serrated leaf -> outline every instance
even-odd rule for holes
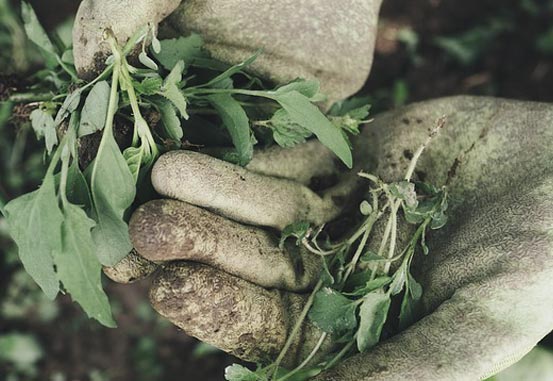
[[[93,133],[104,129],[109,102],[110,86],[107,81],[100,81],[94,85],[86,98],[82,111],[80,125],[78,132],[79,137],[85,136]]]
[[[206,97],[218,113],[222,120],[230,135],[238,157],[238,164],[244,166],[251,161],[253,154],[253,143],[249,123],[249,119],[242,107],[230,94],[214,94]]]
[[[183,131],[180,118],[177,115],[176,110],[172,103],[164,100],[156,101],[160,115],[162,121],[166,132],[169,138],[177,142],[180,142],[183,136]]]
[[[97,224],[92,231],[92,236],[96,246],[96,253],[102,265],[111,266],[116,264],[131,251],[132,247],[126,222],[122,219],[124,212],[133,202],[135,195],[135,187],[134,178],[110,130],[105,129],[97,155],[93,164],[90,185],[93,202],[93,214]]]
[[[24,28],[28,38],[38,47],[44,58],[48,67],[53,68],[58,65],[57,58],[58,52],[40,23],[32,7],[26,2],[22,2],[21,7],[21,11]]]
[[[347,333],[352,330],[357,326],[356,309],[356,304],[352,301],[341,294],[337,291],[330,288],[322,288],[315,296],[313,305],[309,312],[309,318],[315,325],[325,332],[338,336]]]
[[[48,113],[40,109],[36,109],[31,112],[30,117],[32,127],[38,139],[44,137],[46,149],[49,155],[51,153],[54,147],[58,142],[56,127],[53,117]]]
[[[285,148],[289,148],[301,143],[305,142],[306,138],[312,134],[311,132],[300,125],[294,122],[284,109],[280,109],[275,112],[270,121],[270,124],[272,128],[273,138],[278,145]]]
[[[102,288],[101,279],[102,267],[95,255],[95,245],[92,239],[91,230],[95,224],[80,207],[68,203],[64,207],[64,218],[62,228],[62,245],[61,250],[54,253],[54,257],[59,277],[63,284],[65,289],[70,293],[73,300],[79,303],[88,316],[97,320],[102,324],[108,327],[117,327],[113,319],[108,299]]]
[[[54,299],[59,291],[59,281],[54,270],[53,252],[60,250],[61,244],[61,234],[62,214],[59,208],[55,190],[55,181],[53,175],[47,174],[44,179],[41,187],[36,191],[23,195],[7,204],[5,210],[10,233],[19,250],[19,256],[25,269],[50,299]]]
[[[139,95],[154,95],[160,92],[163,84],[163,80],[158,75],[153,77],[148,77],[144,78],[141,82],[133,82],[133,86]]]
[[[276,94],[274,98],[286,111],[292,120],[308,130],[314,133],[321,142],[324,145],[337,155],[344,163],[348,168],[352,168],[352,155],[349,143],[341,131],[334,126],[321,112],[318,108],[311,103],[308,98],[296,91],[293,91],[282,94]]]
[[[160,51],[154,53],[154,56],[165,69],[172,70],[179,61],[183,61],[184,63],[189,64],[197,58],[204,58],[205,56],[201,49],[203,43],[201,37],[197,34],[192,34],[189,36],[163,40],[160,41]]]
[[[374,346],[379,342],[382,330],[387,317],[391,302],[390,298],[386,293],[378,292],[373,292],[368,294],[363,298],[363,302],[359,310],[360,321],[356,339],[358,350],[363,352]]]
[[[160,92],[158,93],[163,96],[172,102],[179,112],[184,119],[188,119],[187,108],[187,103],[186,99],[184,95],[179,88],[178,85],[182,80],[182,72],[184,69],[184,61],[179,61],[175,66],[168,76],[166,77]]]

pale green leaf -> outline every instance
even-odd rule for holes
[[[270,121],[273,134],[273,138],[278,145],[285,148],[289,148],[301,143],[305,142],[306,138],[313,134],[309,130],[294,122],[289,115],[284,109],[280,109],[275,112]]]
[[[55,190],[55,183],[53,175],[47,174],[41,187],[36,191],[24,195],[8,203],[5,208],[9,230],[19,249],[19,256],[25,269],[50,299],[55,299],[59,289],[59,281],[54,270],[53,253],[61,248],[61,234],[62,214],[59,208]]]
[[[83,210],[74,204],[65,204],[64,209],[64,219],[62,227],[62,247],[60,251],[53,253],[59,277],[65,289],[71,296],[73,300],[79,303],[88,316],[97,320],[102,324],[108,327],[117,327],[113,319],[108,299],[102,288],[101,279],[102,267],[95,254],[95,244],[92,239],[91,230],[96,223],[89,218]]]
[[[380,292],[372,292],[365,296],[359,310],[360,321],[356,339],[358,350],[363,352],[377,344],[379,342],[383,326],[386,320],[389,308],[390,308],[391,300],[388,294]]]
[[[256,374],[256,373],[241,365],[237,364],[232,364],[225,369],[225,380],[230,381],[259,381],[259,379]]]
[[[30,117],[32,127],[37,137],[40,138],[44,137],[46,149],[49,155],[51,153],[54,147],[58,142],[57,132],[56,129],[56,125],[52,116],[52,115],[46,112],[41,109],[36,109],[31,112]]]
[[[183,136],[183,131],[180,119],[177,115],[175,108],[171,103],[162,99],[162,100],[156,102],[165,130],[169,138],[177,142],[180,142]]]
[[[126,222],[122,219],[124,212],[132,203],[136,193],[134,178],[110,130],[105,130],[102,139],[92,170],[90,185],[93,202],[93,212],[97,225],[91,232],[96,246],[96,253],[101,263],[107,266],[112,266],[116,264],[131,251],[132,247]]]
[[[144,150],[140,147],[131,147],[126,148],[123,154],[129,168],[134,179],[135,184],[137,182],[144,154]]]
[[[94,133],[94,132],[103,130],[105,124],[108,108],[110,89],[110,85],[105,81],[100,81],[94,85],[86,98],[82,111],[82,113],[78,135],[80,137]]]

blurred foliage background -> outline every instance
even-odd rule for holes
[[[553,101],[553,0],[384,0],[379,28],[373,70],[361,93],[371,97],[373,114],[415,101],[455,94],[477,94],[549,102]],[[0,217],[0,380],[4,381],[90,381],[221,380],[224,367],[236,360],[208,346],[200,344],[157,316],[147,302],[147,281],[131,286],[108,284],[119,329],[105,329],[89,319],[64,296],[51,303],[21,268],[14,245],[10,242],[4,220]],[[40,63],[33,49],[27,42],[19,21],[18,1],[0,0],[0,205],[11,199],[36,187],[44,172],[44,159],[42,148],[25,119],[26,109],[1,102],[16,87],[26,84],[28,76]],[[553,380],[553,357],[547,348],[553,348],[553,339],[547,337],[539,348],[515,367],[495,377],[496,381],[517,380]],[[67,39],[71,32],[72,18],[78,5],[78,0],[30,1],[47,29]]]

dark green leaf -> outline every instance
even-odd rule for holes
[[[72,164],[69,166],[67,178],[67,184],[66,193],[68,200],[72,203],[76,205],[83,206],[85,210],[89,210],[92,204],[92,201],[90,197],[90,192],[85,178],[81,171],[77,160],[73,160]]]
[[[192,34],[190,36],[173,39],[160,40],[160,46],[161,48],[159,53],[154,53],[154,57],[158,60],[163,67],[168,70],[172,70],[179,61],[182,61],[188,65],[198,58],[203,58],[206,56],[202,51],[202,38],[197,34]]]
[[[253,144],[248,117],[239,103],[229,94],[213,94],[206,97],[219,114],[232,139],[233,144],[236,149],[238,157],[238,164],[244,166],[252,159],[253,153]]]
[[[309,317],[315,325],[325,332],[339,336],[352,330],[357,326],[356,309],[356,304],[335,290],[328,288],[324,288],[315,295],[314,303],[309,312]]]
[[[62,246],[61,251],[53,253],[59,277],[65,288],[71,295],[72,299],[80,304],[89,317],[94,318],[107,327],[115,327],[116,325],[112,317],[108,298],[102,289],[101,278],[102,267],[94,253],[95,247],[91,234],[91,229],[95,224],[93,220],[89,219],[82,209],[72,204],[66,204],[64,208],[64,219],[62,227]]]
[[[285,109],[292,120],[308,130],[314,133],[321,142],[332,151],[350,168],[352,167],[352,156],[348,141],[341,131],[334,126],[320,111],[319,109],[310,102],[308,98],[296,91],[293,91],[282,94],[275,95],[274,99]]]
[[[36,109],[31,112],[30,117],[31,123],[34,131],[38,138],[44,137],[46,149],[49,155],[51,153],[53,148],[58,142],[56,127],[56,125],[52,116],[52,115],[41,109]]]
[[[93,202],[93,212],[97,225],[91,232],[96,246],[96,253],[101,263],[107,266],[112,266],[116,264],[131,251],[132,247],[129,236],[127,225],[123,219],[124,212],[133,202],[135,195],[135,187],[134,178],[125,159],[121,153],[111,131],[107,129],[104,133],[92,170],[90,185]]]
[[[408,286],[403,296],[399,318],[399,328],[403,330],[410,325],[414,323],[417,317],[418,313],[419,302],[422,296],[422,288],[420,284],[408,273]]]
[[[381,288],[385,286],[391,282],[393,278],[386,276],[382,276],[371,280],[367,280],[366,283],[357,287],[350,293],[344,293],[345,295],[354,296],[362,296]],[[367,275],[371,273],[370,271],[366,271]]]
[[[231,67],[225,71],[209,81],[201,87],[216,87],[217,83],[223,81],[240,72],[247,67],[253,63],[259,55],[260,51],[257,51],[254,55],[250,57],[246,60],[238,64]]]
[[[95,84],[86,98],[82,111],[80,125],[78,132],[78,136],[80,137],[94,133],[94,132],[103,130],[105,124],[108,107],[110,91],[110,85],[105,81],[101,81]]]
[[[334,104],[329,111],[329,115],[336,116],[344,116],[349,114],[356,119],[363,119],[367,117],[370,107],[369,103],[370,99],[369,97],[352,97],[345,100],[339,101]]]
[[[39,21],[32,7],[27,2],[22,2],[21,6],[22,8],[22,17],[25,31],[29,39],[38,47],[44,58],[48,67],[52,68],[57,66],[57,55],[58,53]]]
[[[306,236],[308,232],[310,227],[310,223],[303,221],[299,221],[301,222],[296,222],[289,225],[284,228],[281,235],[279,246],[282,250],[285,242],[289,237],[296,237],[296,245],[299,246],[301,242]]]
[[[360,319],[359,328],[357,332],[357,346],[359,351],[363,352],[371,348],[379,342],[383,326],[386,320],[389,308],[390,308],[391,300],[388,294],[380,292],[374,292],[366,295],[364,298],[359,311]]]
[[[19,247],[19,256],[26,270],[49,298],[54,299],[59,291],[59,281],[54,270],[53,253],[61,249],[61,226],[63,218],[59,208],[55,190],[55,183],[53,175],[47,173],[42,185],[38,190],[20,197],[7,204],[5,208],[9,229],[12,237]]]

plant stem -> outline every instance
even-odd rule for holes
[[[313,303],[315,295],[321,288],[323,284],[322,280],[319,280],[309,297],[296,322],[290,334],[289,334],[284,346],[281,351],[274,363],[276,371],[284,358],[287,352],[292,344],[295,337],[299,331]]]
[[[348,352],[354,344],[355,340],[351,340],[353,341],[348,342],[340,352],[331,360],[327,363],[324,369],[326,370],[331,368]]]
[[[317,343],[313,349],[303,362],[291,371],[284,376],[278,379],[277,381],[284,381],[286,380],[295,374],[306,366],[314,357],[319,350],[322,345],[328,334],[326,332],[321,335],[321,336]]]

